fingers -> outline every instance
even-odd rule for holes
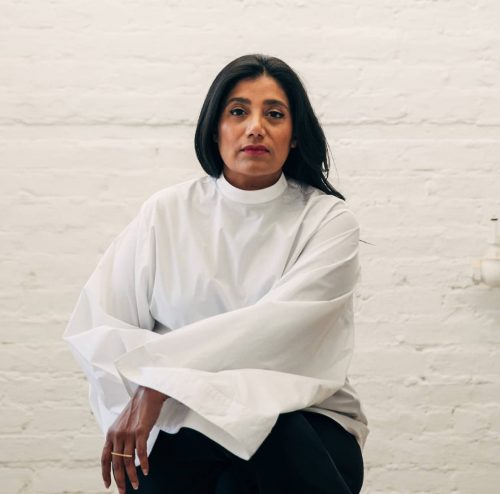
[[[132,438],[127,441],[124,448],[124,454],[130,455],[130,457],[123,457],[123,463],[131,484],[134,489],[137,490],[139,485],[134,459],[134,454],[135,448],[134,439]]]
[[[126,488],[125,479],[125,471],[124,464],[122,456],[115,455],[111,455],[113,471],[113,475],[117,486],[119,490],[119,494],[125,494],[125,486]],[[114,442],[113,448],[113,452],[122,453],[123,451],[123,442],[118,440]]]
[[[110,453],[114,478],[120,494],[125,494],[126,486],[126,475],[127,475],[133,488],[137,490],[139,486],[138,478],[134,460],[135,456],[135,439],[133,435],[128,435],[125,440],[116,439],[112,451]],[[110,485],[105,483],[106,487]]]
[[[107,439],[104,446],[101,457],[101,463],[102,477],[106,488],[109,488],[111,484],[111,460],[112,442]]]
[[[139,387],[135,394],[110,428],[106,440],[101,459],[102,474],[106,489],[111,485],[110,464],[112,465],[113,475],[120,494],[125,494],[127,475],[133,488],[138,489],[139,483],[134,460],[134,456],[136,449],[143,475],[148,475],[149,465],[146,446],[149,433],[157,420],[166,396],[151,389]]]
[[[145,476],[147,476],[149,472],[149,466],[147,454],[147,441],[148,433],[147,435],[143,429],[139,429],[136,434],[136,449],[142,471]]]

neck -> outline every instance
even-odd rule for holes
[[[269,175],[253,176],[246,175],[232,171],[225,167],[223,171],[224,176],[229,183],[235,187],[245,190],[257,190],[269,187],[276,183],[279,179],[282,173],[281,169],[277,172]]]

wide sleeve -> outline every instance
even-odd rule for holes
[[[155,254],[154,230],[150,226],[148,220],[149,205],[145,202],[137,215],[115,239],[102,256],[96,268],[83,288],[65,330],[63,337],[69,345],[75,358],[83,370],[89,382],[90,404],[94,415],[103,432],[106,431],[126,405],[130,398],[122,380],[113,363],[116,359],[137,347],[158,338],[157,334],[152,331],[155,322],[149,311],[149,301],[154,282]]]
[[[200,419],[192,425],[215,438],[224,438],[223,445],[242,458],[249,459],[270,432],[279,414],[305,408],[324,401],[344,385],[353,349],[353,293],[359,273],[358,252],[360,227],[352,214],[340,201],[307,242],[296,261],[264,297],[253,305],[200,320],[170,332],[125,353],[115,361],[116,368],[131,395],[139,384],[153,388],[173,398],[165,401],[165,407],[181,402]]]

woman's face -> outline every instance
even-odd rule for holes
[[[296,144],[292,140],[292,121],[289,102],[284,91],[274,78],[264,75],[257,78],[240,80],[228,95],[224,103],[218,125],[217,140],[220,154],[224,163],[223,172],[226,179],[234,186],[247,190],[268,187],[277,181],[281,174],[281,170],[290,150]],[[265,150],[251,149],[243,149],[248,146],[262,146]]]

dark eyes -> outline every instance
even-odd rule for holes
[[[273,118],[283,118],[284,116],[284,114],[278,111],[274,110],[273,110],[268,113],[274,115]]]
[[[284,117],[285,115],[281,112],[274,110],[270,110],[267,114],[271,116],[271,118],[276,119],[280,119]],[[237,116],[242,116],[245,111],[243,109],[239,108],[235,108],[231,110],[228,112],[232,115]]]

